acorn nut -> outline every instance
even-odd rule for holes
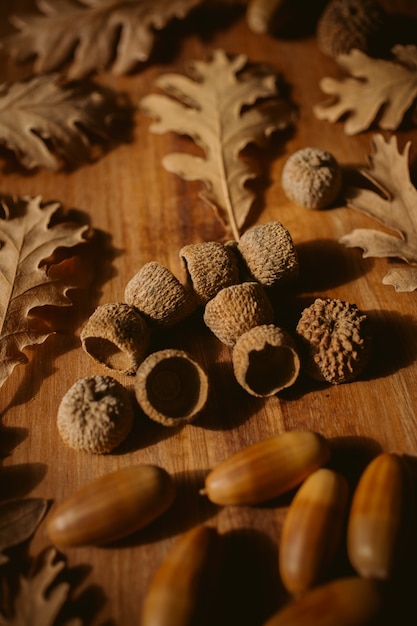
[[[399,555],[404,524],[406,493],[406,474],[402,459],[395,454],[381,453],[366,467],[358,483],[354,492],[348,520],[347,537],[347,546],[349,559],[352,565],[360,576],[386,580],[391,577]]]
[[[294,341],[286,331],[274,325],[270,324],[257,326],[242,334],[237,340],[232,352],[232,360],[235,377],[241,386],[249,393],[254,396],[261,397],[271,396],[292,385],[297,379],[300,369],[300,359]]]
[[[83,378],[76,381],[63,397],[58,409],[57,420],[57,425],[59,433],[65,443],[72,448],[95,454],[102,454],[110,452],[120,444],[126,438],[130,431],[133,423],[133,408],[129,393],[120,383],[111,377],[98,375]]]
[[[220,505],[255,505],[269,501],[297,486],[313,472],[326,463],[330,456],[330,448],[326,439],[317,433],[306,431],[289,431],[260,441],[247,447],[221,462],[209,472],[205,479],[205,488],[201,491],[214,503]]]
[[[89,356],[110,369],[118,371],[123,374],[130,375],[134,374],[145,355],[149,345],[150,337],[149,328],[144,319],[134,308],[125,303],[110,303],[99,306],[93,313],[81,331],[80,336],[82,347]]]
[[[167,349],[151,353],[137,370],[135,382],[135,392],[137,400],[145,414],[153,420],[165,426],[173,427],[186,424],[196,419],[205,407],[208,398],[209,388],[209,383],[207,375],[202,366],[186,351],[173,349]]]
[[[125,287],[124,298],[125,302],[138,310],[152,326],[169,328],[177,324],[193,313],[197,306],[194,294],[183,285],[173,274],[169,269],[156,262],[148,262],[131,279]]]
[[[55,544],[63,546],[99,545],[113,542],[142,529],[164,513],[173,503],[176,491],[172,478],[164,469],[153,465],[134,465],[102,476],[87,484],[60,504],[52,512],[47,522],[47,531],[51,541]]]
[[[383,605],[383,599],[381,589],[375,581],[353,577],[348,577],[335,580],[312,589],[300,597],[292,601],[266,621],[263,626],[368,626],[375,623],[373,620],[380,615]]]
[[[334,558],[340,543],[345,524],[348,500],[348,484],[343,475],[326,468],[320,468],[309,476],[298,489],[290,505],[283,524],[279,552],[279,569],[282,581],[287,590],[294,595],[299,595],[323,580],[327,570]]]
[[[187,532],[178,540],[156,572],[146,593],[142,609],[141,626],[189,626],[206,623],[207,610],[212,601],[216,586],[221,544],[220,537],[215,529],[201,525]]]
[[[289,231],[278,221],[272,221],[264,224],[254,226],[243,233],[237,245],[238,251],[252,279],[258,282],[266,288],[271,288],[288,283],[298,277],[299,271],[298,257]]]
[[[218,293],[222,288],[239,283],[239,274],[238,263],[236,255],[231,247],[218,242],[203,242],[186,245],[182,248],[179,254],[189,281],[199,303],[204,305]]]
[[[206,305],[203,317],[205,323],[217,338],[226,345],[233,346],[243,333],[258,325],[272,323],[274,316],[273,307],[262,286],[255,282],[246,282],[224,288],[210,301]]]

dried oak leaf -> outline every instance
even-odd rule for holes
[[[387,141],[380,135],[374,135],[373,140],[373,152],[369,157],[369,167],[360,171],[378,190],[355,188],[347,201],[347,205],[371,216],[387,227],[397,232],[399,237],[384,232],[366,228],[354,230],[339,240],[348,247],[359,247],[364,250],[363,257],[393,258],[400,259],[415,267],[400,267],[389,271],[383,278],[383,283],[394,286],[398,292],[410,292],[417,289],[417,190],[411,182],[408,165],[410,142],[406,144],[402,153],[398,152],[397,139],[394,135]]]
[[[67,295],[68,291],[76,285],[64,282],[53,263],[48,262],[59,248],[71,248],[85,241],[84,234],[89,226],[66,222],[50,223],[60,205],[54,201],[41,207],[41,197],[13,199],[7,198],[1,199],[4,217],[0,219],[0,388],[17,365],[28,361],[22,351],[26,346],[43,343],[54,332],[50,324],[40,316],[43,305],[55,307],[71,306],[72,302]],[[35,308],[38,315],[32,315]]]
[[[35,56],[34,72],[39,73],[47,73],[56,70],[69,61],[67,75],[71,78],[82,78],[96,70],[111,67],[112,72],[119,75],[127,73],[135,68],[138,62],[146,62],[152,50],[157,31],[162,29],[174,18],[184,18],[197,5],[202,4],[202,0],[36,0],[36,5],[41,13],[25,15],[14,15],[11,19],[14,26],[19,30],[3,40],[2,45],[19,62],[25,61],[29,58]]]
[[[188,136],[204,151],[205,157],[182,153],[173,153],[164,157],[162,163],[165,168],[186,180],[198,180],[204,183],[205,189],[200,195],[217,213],[224,224],[229,226],[236,240],[253,204],[255,193],[246,187],[246,183],[258,176],[254,165],[241,158],[241,151],[251,143],[264,147],[273,131],[287,129],[294,122],[294,111],[289,102],[279,96],[276,75],[260,66],[248,66],[247,57],[242,54],[230,59],[223,50],[216,50],[209,61],[194,61],[189,64],[189,76],[177,74],[166,74],[159,77],[155,83],[167,94],[151,94],[142,98],[140,108],[157,120],[149,126],[152,132],[160,134],[171,131]]]
[[[92,147],[91,136],[110,139],[112,121],[121,114],[123,107],[116,102],[116,97],[112,98],[109,92],[90,83],[60,84],[58,75],[34,77],[30,80],[8,84],[0,84],[0,142],[13,151],[20,162],[29,170],[39,166],[55,171],[60,164],[54,153],[68,165],[73,167],[90,159]]]
[[[47,501],[40,498],[22,498],[24,499],[8,500],[0,503],[0,566],[9,560],[8,556],[4,554],[4,551],[25,541],[33,534],[43,517],[47,508]]]
[[[71,590],[69,583],[65,582],[57,582],[57,578],[65,568],[65,562],[61,559],[57,559],[57,551],[53,548],[47,548],[35,561],[33,569],[27,576],[21,576],[19,588],[16,595],[12,596],[12,591],[6,588],[7,597],[4,602],[10,610],[5,613],[0,609],[0,626],[53,626],[58,615],[68,600]],[[68,626],[81,626],[81,620],[75,618],[65,624]]]
[[[347,135],[353,135],[366,130],[374,123],[381,129],[394,130],[398,128],[407,112],[412,106],[417,96],[417,46],[410,45],[406,46],[398,45],[391,49],[395,60],[386,60],[373,58],[356,49],[347,54],[337,57],[337,63],[353,76],[339,80],[325,77],[319,84],[324,93],[331,95],[331,99],[314,107],[314,113],[318,119],[335,122],[346,116],[344,130]]]

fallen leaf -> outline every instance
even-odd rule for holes
[[[417,191],[410,179],[408,160],[410,141],[406,144],[402,153],[398,151],[397,139],[394,135],[387,141],[380,135],[374,135],[373,140],[373,151],[369,158],[369,167],[360,171],[374,185],[377,190],[357,188],[352,191],[347,200],[347,205],[360,211],[374,218],[387,227],[397,232],[399,236],[392,235],[381,231],[366,228],[356,229],[341,238],[340,242],[349,247],[359,247],[364,250],[363,257],[393,258],[402,260],[412,266],[417,266]],[[397,291],[414,291],[417,287],[417,267],[402,267],[388,271],[382,283],[394,286]]]
[[[356,49],[345,55],[340,55],[336,60],[352,77],[339,80],[325,77],[319,84],[323,92],[332,96],[331,99],[314,107],[316,118],[334,123],[346,116],[344,130],[347,135],[353,135],[366,130],[373,124],[383,130],[397,130],[417,96],[417,46],[407,46],[397,45],[393,49],[394,60],[389,60],[373,58]]]
[[[123,112],[121,108],[109,92],[88,82],[64,85],[60,83],[57,75],[35,77],[30,80],[8,84],[0,84],[0,142],[15,153],[19,161],[28,169],[43,167],[53,170],[58,169],[59,163],[56,154],[68,165],[73,167],[90,159],[92,146],[91,136],[96,136],[106,140],[110,139],[112,120]]]
[[[258,176],[254,166],[240,157],[243,150],[250,142],[264,147],[273,131],[287,129],[294,122],[294,111],[288,102],[280,97],[277,86],[277,76],[260,66],[248,66],[247,57],[242,54],[230,59],[223,50],[215,50],[210,61],[195,61],[189,64],[189,76],[177,74],[166,74],[159,77],[156,84],[167,94],[151,94],[143,98],[140,103],[142,109],[157,120],[149,126],[153,133],[175,132],[189,137],[205,152],[205,158],[185,153],[172,153],[163,159],[163,167],[186,180],[198,180],[204,183],[205,189],[200,195],[217,213],[223,223],[231,228],[233,236],[237,239],[252,206],[255,196],[254,192],[246,187],[246,183]],[[258,106],[261,100],[267,101],[267,106]]]
[[[16,595],[7,599],[7,605],[12,607],[5,615],[0,608],[0,626],[53,626],[58,615],[66,603],[71,591],[70,585],[66,582],[57,582],[57,577],[65,569],[65,562],[61,559],[57,559],[57,551],[53,548],[48,548],[38,558],[34,565],[33,571],[27,576],[20,577],[20,585]],[[67,622],[67,626],[81,626],[82,622],[78,619],[72,619],[71,622]],[[8,595],[12,595],[11,589],[7,589]]]
[[[182,19],[197,5],[202,4],[205,0],[79,0],[35,0],[40,14],[14,15],[11,20],[19,32],[14,33],[3,40],[2,45],[18,62],[24,62],[35,55],[34,72],[39,73],[46,73],[57,70],[69,62],[67,74],[70,78],[82,78],[97,70],[110,68],[114,74],[125,74],[133,70],[138,63],[147,60],[153,48],[157,31],[161,30],[174,18]]]
[[[40,315],[34,316],[30,314],[33,309],[41,310],[45,304],[56,307],[71,306],[72,302],[66,294],[74,285],[64,283],[53,271],[54,265],[50,265],[45,262],[58,248],[71,248],[85,241],[84,235],[88,227],[67,222],[49,223],[60,206],[56,201],[41,206],[41,197],[13,199],[7,198],[2,199],[4,218],[0,219],[0,388],[17,365],[28,361],[22,351],[26,346],[43,343],[54,330]]]
[[[4,554],[4,550],[17,545],[25,541],[31,537],[45,514],[47,507],[47,501],[40,498],[22,498],[24,499],[9,500],[0,502],[0,566],[9,560],[8,556]]]

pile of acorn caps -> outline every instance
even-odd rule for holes
[[[204,368],[189,352],[172,348],[150,351],[152,333],[173,328],[200,308],[205,324],[221,342],[232,349],[233,370],[237,381],[250,395],[261,397],[272,396],[294,384],[302,368],[315,379],[333,384],[349,382],[358,376],[367,364],[370,351],[369,319],[353,304],[339,300],[318,298],[302,312],[294,336],[274,323],[275,312],[269,294],[296,280],[299,274],[299,262],[290,233],[278,220],[247,229],[238,242],[205,242],[186,245],[179,252],[186,279],[182,282],[167,268],[157,262],[146,263],[125,286],[124,301],[101,305],[92,314],[80,333],[83,348],[93,359],[114,371],[135,377],[134,389],[137,401],[147,416],[166,426],[178,426],[193,421],[206,406],[209,392],[209,380]],[[58,411],[58,431],[69,446],[97,453],[108,452],[121,442],[131,427],[132,418],[124,388],[110,376],[96,376],[77,381],[64,397]],[[84,431],[79,433],[80,422]]]
[[[275,499],[284,494],[292,493],[278,542],[277,570],[289,596],[288,602],[265,622],[263,626],[367,626],[385,609],[387,593],[396,575],[404,547],[409,548],[407,532],[413,521],[414,512],[409,507],[412,483],[407,458],[381,451],[365,468],[355,486],[351,488],[346,477],[331,467],[332,452],[330,442],[317,432],[301,431],[285,432],[257,442],[225,459],[207,473],[199,494],[219,506],[258,506],[264,503],[279,506]],[[54,509],[47,522],[47,531],[52,542],[60,546],[96,545],[109,544],[144,528],[171,508],[177,494],[174,478],[161,467],[150,465],[135,465],[103,476],[88,484]],[[211,526],[201,524],[186,532],[173,546],[154,574],[145,595],[140,620],[141,626],[202,626],[207,618],[207,598],[213,607],[227,537]],[[352,573],[335,577],[329,572],[344,542]]]

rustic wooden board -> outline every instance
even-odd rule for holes
[[[230,14],[225,21],[220,11],[213,11],[203,21],[196,18],[170,28],[151,63],[130,76],[116,77],[104,72],[96,80],[129,95],[133,104],[153,89],[153,79],[165,71],[183,71],[187,60],[203,58],[213,49],[222,48],[232,54],[245,52],[250,60],[269,63],[280,72],[300,113],[293,133],[275,134],[270,151],[259,154],[264,174],[257,208],[251,224],[278,219],[289,229],[300,257],[301,278],[298,286],[277,305],[277,318],[292,327],[302,308],[316,296],[340,298],[354,303],[369,314],[375,328],[375,354],[366,375],[352,384],[330,387],[301,378],[291,390],[266,400],[251,398],[235,383],[231,367],[231,351],[214,338],[198,317],[158,340],[161,345],[183,347],[202,360],[212,380],[209,406],[198,422],[175,431],[152,423],[138,411],[133,432],[115,455],[91,456],[65,447],[56,430],[57,407],[64,393],[80,377],[106,372],[81,350],[78,331],[97,305],[121,300],[126,283],[146,261],[159,261],[181,277],[178,250],[187,243],[212,240],[225,241],[231,236],[198,196],[200,185],[187,183],[162,169],[161,157],[184,144],[174,133],[160,136],[148,132],[150,119],[137,110],[131,141],[116,146],[96,162],[71,171],[24,173],[2,152],[1,192],[56,200],[88,217],[95,234],[91,263],[97,272],[91,289],[74,294],[75,309],[64,314],[62,330],[42,345],[28,350],[29,364],[17,367],[1,391],[1,498],[37,496],[57,503],[94,477],[136,463],[157,463],[172,473],[178,487],[178,498],[172,510],[150,528],[111,548],[84,548],[63,550],[75,587],[75,613],[84,615],[87,624],[130,626],[138,623],[142,599],[153,572],[182,532],[202,521],[229,535],[231,549],[223,580],[227,605],[216,618],[216,625],[237,623],[258,626],[286,597],[277,573],[277,554],[280,530],[288,499],[266,507],[216,508],[198,493],[207,470],[230,454],[259,439],[290,429],[313,429],[329,438],[334,448],[332,464],[353,479],[372,455],[381,450],[417,456],[417,429],[415,411],[417,404],[417,302],[415,293],[397,293],[381,281],[392,263],[384,259],[363,259],[360,250],[343,248],[337,240],[355,227],[376,226],[374,221],[344,206],[326,211],[307,211],[286,200],[279,179],[286,157],[299,148],[315,145],[331,151],[344,166],[363,164],[370,151],[371,132],[347,138],[341,125],[317,121],[311,108],[323,98],[318,82],[324,75],[337,75],[337,65],[318,51],[313,33],[291,38],[256,35],[248,29],[243,13]],[[43,523],[27,549],[32,556],[50,544]],[[417,17],[414,1],[397,0],[394,10]],[[416,131],[402,130],[397,133],[400,149],[407,140],[415,141]],[[19,75],[3,62],[3,81]],[[14,0],[14,11],[29,7],[32,3]],[[11,9],[3,1],[0,11],[2,18]],[[132,388],[132,380],[115,375],[125,385]],[[416,145],[411,146],[410,163],[415,163]]]

